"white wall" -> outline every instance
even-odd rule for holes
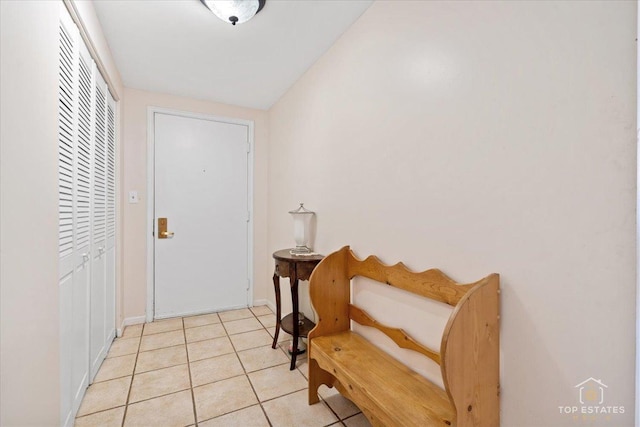
[[[60,1],[0,1],[0,128],[1,142],[0,177],[0,426],[31,425],[58,425],[60,417],[60,399],[58,253],[57,101],[58,97],[58,20],[61,5]],[[85,19],[88,35],[101,40],[102,34],[97,20]],[[112,63],[106,43],[97,43],[97,53],[108,63]],[[117,91],[122,92],[120,79],[114,67],[108,68]],[[93,10],[90,2],[80,9],[83,17]]]
[[[635,373],[636,381],[635,386],[636,394],[635,403],[636,407],[635,414],[635,421],[636,425],[640,425],[640,272],[637,267],[640,265],[640,206],[638,203],[638,197],[636,197],[636,334],[635,338],[636,342],[636,366]],[[637,142],[640,142],[640,90],[636,86],[637,100],[636,104],[637,108],[637,118],[636,122],[637,130]],[[636,187],[636,194],[638,194],[638,189],[640,186],[640,170],[638,170],[639,162],[636,155],[637,178]],[[637,25],[640,21],[640,7],[637,11],[636,29],[637,33],[636,39],[640,38],[640,30]],[[637,54],[636,56],[637,66],[636,72],[638,76],[638,70],[640,66],[640,46],[637,45]]]
[[[502,274],[502,426],[577,425],[571,416],[560,415],[558,407],[578,405],[575,385],[592,376],[607,384],[606,405],[626,407],[625,415],[600,416],[589,425],[633,425],[634,401],[636,94],[636,2],[423,2],[377,1],[353,26],[270,111],[269,202],[269,251],[291,246],[292,222],[286,211],[303,201],[308,208],[318,212],[316,250],[326,254],[348,243],[360,255],[377,254],[388,263],[402,260],[415,271],[437,266],[461,282],[473,281],[493,271]]]
[[[268,139],[267,114],[265,111],[243,108],[175,96],[126,88],[124,99],[124,167],[124,178],[123,193],[137,189],[141,202],[137,204],[124,203],[124,226],[123,242],[125,262],[124,267],[124,281],[123,310],[125,322],[138,321],[145,316],[147,292],[146,255],[147,217],[147,110],[150,106],[254,121],[255,142],[254,163],[254,211],[253,215],[254,235],[254,301],[264,301],[267,297],[266,284],[270,282],[266,252],[267,240],[267,161]]]
[[[58,263],[57,115],[58,3],[45,1],[21,2],[4,2],[0,3],[0,120],[1,124],[0,188],[0,425],[57,425],[60,417],[59,382],[59,362]]]

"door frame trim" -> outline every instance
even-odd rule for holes
[[[155,227],[154,218],[155,190],[155,138],[154,119],[156,113],[206,120],[230,124],[244,125],[248,127],[248,140],[249,144],[248,163],[248,186],[247,191],[249,215],[247,226],[247,259],[249,288],[247,294],[247,306],[252,306],[254,290],[254,263],[253,257],[254,235],[253,225],[254,211],[253,203],[254,195],[254,122],[250,120],[239,119],[200,113],[149,106],[147,110],[147,208],[145,225],[147,249],[146,264],[146,292],[147,290],[145,319],[147,323],[154,320],[154,302],[155,298],[154,291],[155,276],[154,267],[154,231]]]

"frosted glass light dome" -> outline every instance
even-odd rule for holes
[[[293,216],[294,222],[294,239],[296,243],[296,247],[290,251],[293,254],[303,254],[312,252],[311,248],[308,247],[310,222],[312,216],[315,215],[315,212],[305,209],[303,203],[300,203],[300,206],[296,209],[288,212]]]
[[[226,22],[236,25],[236,23],[243,23],[249,20],[263,8],[266,0],[201,0],[217,17]]]

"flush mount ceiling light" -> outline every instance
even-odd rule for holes
[[[203,4],[213,12],[217,17],[226,22],[230,22],[234,26],[238,23],[243,23],[249,20],[260,11],[264,7],[266,0],[200,0]]]

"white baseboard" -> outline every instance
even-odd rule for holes
[[[265,299],[261,299],[259,300],[255,300],[254,302],[254,306],[262,306],[266,305],[268,307],[275,313],[276,309],[275,303],[273,303],[270,301]]]
[[[117,332],[117,337],[121,337],[126,326],[134,325],[138,324],[145,323],[146,317],[147,316],[136,316],[138,317],[133,317],[125,318],[122,323],[120,328],[117,329],[116,334]]]
[[[139,324],[146,322],[146,316],[139,316],[133,317],[125,318],[122,323],[120,327],[116,332],[118,337],[121,337],[125,327],[127,326]],[[261,299],[259,300],[254,300],[253,306],[261,306],[265,305],[269,307],[275,313],[275,304],[265,299]],[[220,311],[229,310],[235,308],[240,308],[238,307],[230,307]],[[201,314],[203,313],[190,313],[184,315],[194,315]],[[181,316],[175,314],[170,316],[172,317]],[[210,314],[210,311],[205,312]]]
[[[236,305],[219,308],[214,311],[214,310],[209,309],[197,311],[193,311],[178,313],[173,313],[166,315],[156,315],[154,320],[159,320],[177,317],[187,317],[213,313],[226,311],[247,308],[247,304],[243,305]]]

